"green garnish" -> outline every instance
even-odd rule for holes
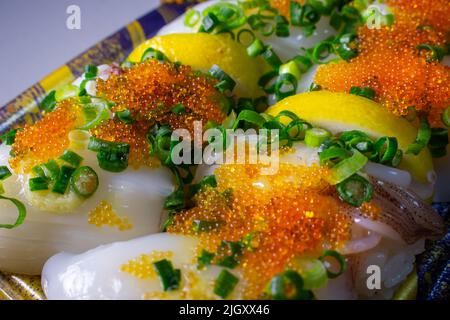
[[[164,259],[153,263],[154,266],[159,275],[164,291],[172,291],[178,289],[180,285],[181,279],[181,273],[180,269],[174,269],[172,264],[168,259]]]
[[[228,296],[229,296],[236,286],[239,281],[239,279],[226,269],[223,269],[219,275],[215,282],[214,289],[214,293],[224,299]]]

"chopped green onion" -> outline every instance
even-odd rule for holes
[[[352,86],[349,93],[364,97],[373,100],[375,97],[375,92],[372,88],[368,87],[358,87]]]
[[[203,31],[207,33],[212,33],[214,30],[219,24],[220,23],[219,20],[215,14],[211,12],[210,12],[203,18],[202,22],[202,26],[201,31]]]
[[[294,260],[294,267],[299,273],[303,279],[304,283],[304,289],[313,289],[320,288],[326,286],[328,281],[327,270],[324,265],[321,261],[317,259],[307,258],[298,258]]]
[[[347,61],[357,56],[358,52],[356,48],[356,42],[357,38],[356,34],[350,33],[352,34],[347,34],[349,33],[341,35],[337,40],[337,44],[335,46],[335,51],[342,59]]]
[[[317,64],[322,64],[326,62],[324,60],[328,58],[333,52],[333,46],[331,42],[327,41],[322,41],[317,44],[314,47],[311,55],[313,62]]]
[[[324,263],[327,269],[328,278],[333,279],[343,274],[347,268],[347,263],[345,257],[336,251],[332,250],[328,250],[323,253],[323,254],[319,259]],[[331,270],[332,264],[335,264],[331,261],[330,263],[330,258],[339,264],[339,268],[337,272],[335,272]]]
[[[297,81],[301,79],[301,74],[296,62],[291,60],[291,61],[288,62],[280,66],[279,73],[280,75],[286,73],[292,74],[292,75],[296,77]]]
[[[431,129],[427,119],[423,117],[420,122],[420,124],[416,139],[413,143],[409,145],[407,150],[406,153],[408,154],[412,154],[417,155],[426,147],[429,142],[431,138]]]
[[[292,270],[287,270],[275,276],[274,276],[266,288],[266,292],[272,299],[277,300],[309,300],[315,298],[310,290],[305,290],[303,278],[296,271]]]
[[[232,127],[233,131],[234,130],[238,127],[240,121],[244,121],[250,123],[259,127],[262,127],[266,121],[261,115],[254,111],[250,110],[243,110],[238,116],[235,122]]]
[[[171,109],[172,112],[178,115],[184,114],[186,111],[186,109],[184,105],[182,104],[178,104],[174,105]]]
[[[247,52],[250,57],[255,57],[261,54],[265,49],[265,47],[262,41],[258,39],[255,39],[251,45],[247,48]]]
[[[0,136],[0,140],[6,145],[10,146],[13,144],[14,144],[17,132],[20,130],[18,129],[14,129]]]
[[[341,161],[334,166],[331,171],[330,183],[334,185],[339,183],[345,180],[350,177],[365,166],[368,160],[363,154],[356,150],[353,150],[353,154],[352,156]]]
[[[403,158],[403,151],[400,149],[398,149],[394,157],[391,162],[392,167],[398,167],[398,166],[401,162]]]
[[[295,57],[290,61],[294,61],[302,74],[306,72],[312,67],[313,63],[310,58],[309,58],[305,56],[299,55]]]
[[[0,166],[0,181],[5,180],[11,176],[12,176],[12,174],[8,168],[7,166]]]
[[[430,51],[430,56],[431,57],[427,58],[427,62],[438,61],[436,62],[441,62],[445,55],[445,49],[441,48],[442,47],[435,46],[425,43],[423,44],[421,44],[416,47],[419,51],[425,50]]]
[[[96,101],[83,105],[84,124],[77,129],[84,130],[88,130],[97,126],[103,121],[110,118],[110,114],[109,110],[107,103],[100,101]]]
[[[312,128],[305,131],[305,143],[308,147],[312,147],[315,148],[321,146],[323,142],[324,142],[331,137],[331,133],[328,131],[324,129],[320,128]]]
[[[130,145],[126,143],[114,142],[107,141],[99,139],[95,137],[91,137],[88,145],[88,149],[92,151],[97,152],[97,159],[100,167],[106,171],[115,172],[120,172],[125,170],[128,166],[128,159],[129,155]]]
[[[274,70],[278,70],[279,68],[282,64],[281,60],[271,47],[267,47],[261,54],[261,55],[266,61]]]
[[[117,111],[116,113],[120,121],[126,124],[131,124],[135,122],[135,120],[132,115],[131,111],[128,109],[123,109],[125,110]]]
[[[206,232],[211,231],[220,227],[224,222],[219,220],[219,221],[199,220],[194,220],[192,223],[192,228],[194,232]]]
[[[54,110],[56,106],[56,100],[55,96],[56,92],[55,90],[51,90],[41,102],[39,106],[42,111],[49,112],[55,111]]]
[[[24,221],[26,217],[26,213],[27,213],[25,205],[20,201],[16,199],[12,198],[5,197],[0,195],[0,200],[4,200],[9,201],[16,206],[16,207],[18,211],[18,216],[16,220],[13,224],[0,224],[0,228],[11,229],[15,228],[21,225]]]
[[[342,200],[356,207],[360,207],[364,202],[368,202],[372,199],[373,191],[372,187],[369,181],[357,174],[355,174],[350,177],[339,183],[336,186],[339,196]]]
[[[223,93],[228,90],[232,92],[235,86],[236,86],[236,82],[227,74],[217,65],[213,65],[213,67],[209,70],[209,74],[215,78],[219,80],[219,83],[215,85],[215,88],[219,90],[219,91]]]
[[[289,37],[290,33],[289,28],[289,24],[287,20],[283,16],[279,15],[275,17],[275,23],[276,21],[275,30],[276,36],[281,37]]]
[[[97,75],[98,70],[97,66],[90,64],[86,66],[85,71],[85,76],[84,74],[85,79],[94,79]]]
[[[297,78],[293,75],[289,73],[284,73],[279,76],[275,85],[275,90],[276,100],[279,101],[287,97],[295,94],[297,90],[298,82]]]
[[[444,128],[432,128],[430,142],[429,140],[428,146],[431,153],[434,158],[442,157],[446,155],[447,153],[447,145],[449,144],[448,129]]]
[[[398,143],[396,138],[394,137],[382,137],[378,139],[379,140],[375,143],[374,147],[377,153],[378,161],[379,163],[383,164],[387,164],[391,163],[395,156],[396,156],[398,148]]]
[[[221,2],[213,5],[207,8],[202,13],[208,17],[214,16],[217,20],[216,24],[221,24],[221,27],[230,30],[238,28],[245,24],[247,19],[243,10],[240,6],[232,3],[225,3]],[[213,30],[211,30],[205,32],[209,32]]]
[[[79,92],[80,89],[76,86],[71,84],[68,84],[56,90],[54,97],[57,102],[73,97],[78,96]]]
[[[275,88],[276,82],[274,82],[274,79],[278,76],[278,72],[274,70],[272,70],[262,75],[258,82],[258,84],[266,94],[271,94],[275,93]]]
[[[331,146],[324,150],[319,153],[319,158],[321,166],[322,165],[328,165],[333,163],[337,163],[351,156],[351,152],[341,147],[335,146]]]
[[[450,127],[450,107],[449,107],[445,109],[442,114],[442,122],[443,122],[445,126]]]
[[[197,267],[198,269],[202,269],[206,266],[211,265],[213,258],[214,260],[215,254],[207,251],[208,250],[202,249],[202,251],[198,257],[197,258],[197,262],[198,266]]]
[[[180,269],[174,269],[172,264],[168,259],[164,259],[153,263],[154,266],[159,275],[164,291],[172,291],[178,289],[180,285],[181,279],[181,273]]]
[[[92,168],[87,166],[84,166],[79,168],[75,171],[71,177],[70,184],[73,191],[78,195],[82,197],[87,198],[91,196],[95,193],[97,189],[99,184],[99,180],[97,174]]]
[[[219,250],[222,254],[219,256],[224,256],[223,258],[218,261],[217,262],[217,266],[218,265],[232,269],[236,267],[239,263],[239,258],[242,254],[243,245],[242,242],[238,241],[225,241],[223,240],[220,245]]]
[[[168,196],[165,201],[164,205],[164,209],[173,210],[177,210],[181,209],[185,207],[185,195],[182,189],[177,189]]]
[[[201,17],[201,15],[199,11],[192,9],[188,9],[190,10],[187,10],[184,20],[184,24],[187,26],[192,28],[193,27],[200,21]]]
[[[229,296],[236,286],[239,281],[239,279],[226,269],[223,269],[216,280],[215,281],[214,289],[214,293],[224,299]]]
[[[311,128],[312,128],[312,125],[305,121],[300,119],[296,120],[294,120],[289,123],[286,127],[286,132],[289,137],[292,141],[300,141],[305,139],[306,131]]]
[[[308,0],[307,3],[312,6],[315,10],[321,14],[329,15],[334,7],[336,3],[336,1],[334,0]]]
[[[57,179],[60,173],[60,169],[58,163],[54,160],[50,160],[42,166],[46,169],[51,180],[53,180],[53,181]]]
[[[247,19],[247,21],[250,26],[252,30],[259,30],[259,29],[264,23],[259,16],[260,15],[254,14],[252,15],[250,15]]]
[[[290,18],[292,26],[297,26],[306,27],[313,26],[320,20],[320,16],[319,12],[310,5],[306,4],[302,6],[298,3],[294,1],[290,1]]]
[[[65,194],[65,193],[70,182],[71,177],[75,170],[74,168],[66,166],[62,166],[58,177],[56,180],[52,189],[52,192],[60,194]]]
[[[142,55],[141,59],[141,63],[142,62],[148,59],[155,59],[160,62],[167,62],[168,60],[166,56],[160,51],[153,48],[147,48]]]
[[[273,25],[269,22],[264,22],[260,25],[259,30],[259,32],[264,36],[268,37],[272,35],[274,33],[275,29]]]
[[[36,178],[31,178],[29,181],[29,187],[30,191],[35,192],[35,191],[48,190],[49,186],[49,181],[47,178],[39,177],[34,177]]]
[[[258,14],[261,19],[270,20],[274,19],[278,15],[278,11],[277,9],[272,7],[269,5],[263,5],[259,7]]]
[[[252,44],[256,39],[256,38],[253,32],[249,29],[242,29],[238,32],[237,37],[237,41],[241,44],[247,47],[248,46]]]
[[[64,161],[76,168],[79,167],[79,166],[83,160],[83,157],[80,156],[76,153],[72,151],[69,150],[65,150],[67,151],[64,151],[63,155],[59,157],[59,159]]]
[[[46,176],[45,172],[41,166],[36,166],[32,168],[33,173],[38,177],[45,178],[46,178]]]

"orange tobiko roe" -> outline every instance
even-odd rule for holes
[[[434,10],[427,10],[432,7],[423,1],[407,1],[412,4],[407,6],[406,1],[391,1],[392,5],[399,5],[407,11],[401,12],[400,8],[395,10],[395,23],[391,26],[378,29],[370,29],[365,26],[358,28],[359,48],[359,55],[348,62],[341,61],[320,66],[315,77],[315,83],[328,90],[348,93],[352,86],[373,88],[376,93],[376,100],[384,105],[395,115],[408,115],[408,107],[413,107],[418,111],[429,115],[429,121],[434,126],[442,126],[441,119],[442,112],[450,105],[450,68],[436,61],[430,61],[431,51],[418,51],[417,46],[421,44],[428,44],[443,47],[446,41],[445,32],[422,26],[432,20],[441,28],[448,28],[449,23],[445,24],[443,17],[450,17],[450,6],[447,1],[437,1],[442,9],[446,9],[446,14],[436,14]],[[416,16],[411,13],[422,12]],[[446,2],[446,7],[441,3]]]
[[[149,59],[130,68],[126,69],[120,75],[113,75],[106,81],[99,80],[97,86],[98,94],[115,103],[113,111],[129,109],[136,119],[167,124],[173,129],[183,128],[192,131],[194,120],[202,121],[204,126],[210,120],[220,124],[225,116],[220,106],[225,102],[224,96],[218,92],[214,86],[217,80],[199,73],[194,72],[191,67],[169,63],[161,63],[153,59]],[[182,104],[185,108],[185,113],[177,114],[170,110],[177,104]]]
[[[14,144],[12,146],[12,153],[14,156],[10,158],[10,166],[17,172],[22,172],[27,173],[35,166],[47,162],[60,156],[69,146],[69,132],[74,129],[80,124],[78,118],[80,110],[77,103],[71,99],[59,103],[56,110],[45,115],[44,118],[33,124],[27,124],[23,129],[17,132]]]
[[[239,264],[247,283],[244,299],[260,298],[265,286],[272,277],[284,270],[294,257],[307,253],[318,258],[325,248],[339,249],[350,237],[351,218],[348,213],[348,207],[335,196],[332,188],[325,180],[330,171],[326,168],[316,166],[310,167],[298,166],[290,164],[281,164],[277,175],[265,176],[259,174],[263,165],[245,164],[227,164],[216,169],[217,188],[205,188],[194,197],[195,207],[176,215],[173,224],[168,228],[168,232],[197,236],[201,242],[198,253],[203,249],[213,252],[219,252],[215,259],[223,258],[230,252],[218,250],[222,241],[236,241],[247,239],[250,250],[244,249],[243,254],[239,259]],[[215,228],[201,231],[194,230],[195,221],[205,221],[216,222]]]

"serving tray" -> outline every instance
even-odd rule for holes
[[[152,11],[131,23],[74,58],[25,91],[0,109],[0,134],[5,132],[17,126],[21,126],[27,123],[32,123],[41,117],[38,105],[48,92],[71,82],[83,73],[85,65],[90,64],[98,65],[121,61],[136,47],[147,39],[153,36],[165,25],[183,13],[190,4],[163,4],[157,9]],[[416,298],[430,300],[450,300],[450,230],[446,235],[442,240],[427,244],[427,251],[417,258],[418,291]],[[40,300],[45,298],[40,285],[40,276],[26,276],[0,272],[0,300],[27,299]],[[449,230],[450,203],[437,203],[433,206],[443,217]],[[405,298],[411,298],[410,294]]]

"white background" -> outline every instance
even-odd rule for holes
[[[0,0],[0,106],[4,105],[23,91],[83,51],[137,18],[156,8],[159,4],[159,0]],[[67,30],[66,25],[66,20],[68,16],[66,12],[67,7],[73,4],[80,6],[81,10],[81,30]]]

